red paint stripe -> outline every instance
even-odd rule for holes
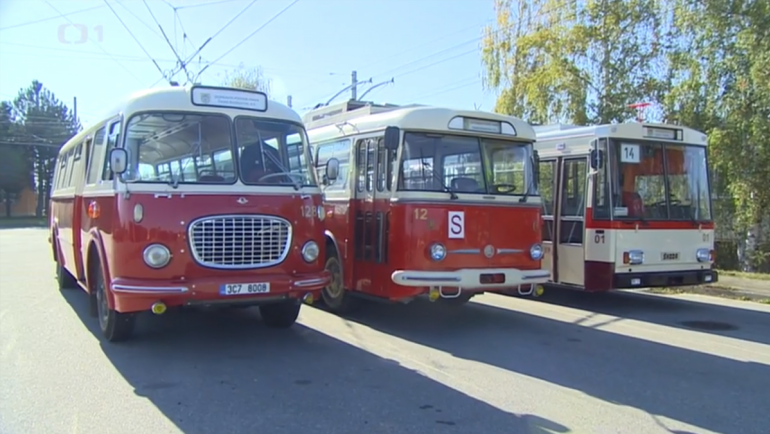
[[[714,222],[695,223],[690,221],[647,221],[645,224],[638,221],[625,221],[598,219],[594,219],[592,213],[592,208],[586,208],[586,228],[593,229],[616,229],[620,230],[627,229],[634,229],[638,223],[640,230],[660,229],[665,230],[702,229],[711,230],[715,228]]]

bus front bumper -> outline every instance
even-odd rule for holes
[[[454,287],[466,289],[508,288],[512,286],[530,284],[540,284],[548,282],[550,275],[549,271],[541,269],[529,270],[523,270],[512,268],[498,268],[494,269],[464,269],[445,271],[433,271],[399,270],[392,273],[392,281],[398,285],[410,287]]]
[[[668,272],[621,273],[614,274],[614,289],[620,289],[666,287],[689,286],[714,283],[718,281],[718,275],[717,271],[710,269],[705,270],[687,270]]]
[[[181,282],[159,281],[121,278],[113,279],[110,286],[114,301],[113,308],[119,312],[137,312],[149,310],[154,303],[162,302],[169,307],[183,306],[234,305],[256,305],[277,302],[289,299],[303,299],[309,293],[313,295],[313,299],[317,299],[321,290],[331,282],[331,274],[325,270],[319,273],[310,273],[291,276],[286,274],[239,275],[229,279],[215,278],[193,279]],[[265,292],[224,295],[220,291],[223,285],[247,285],[257,283],[269,283],[269,288]]]

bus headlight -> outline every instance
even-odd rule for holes
[[[146,265],[152,268],[158,269],[164,267],[170,262],[171,256],[170,250],[165,246],[161,244],[151,244],[144,249],[143,254],[143,259]]]
[[[446,256],[446,250],[444,246],[439,243],[434,243],[430,248],[430,257],[435,261],[439,261],[443,260]]]
[[[631,250],[623,253],[623,260],[624,264],[634,265],[638,265],[644,263],[644,252],[640,250]]]
[[[543,258],[544,252],[542,246],[539,244],[535,244],[531,246],[530,251],[530,255],[533,260],[540,260]]]
[[[696,251],[696,257],[699,262],[709,262],[711,259],[711,252],[709,249],[701,248]]]
[[[314,262],[319,257],[320,251],[319,247],[317,243],[313,241],[307,241],[302,248],[301,253],[304,260],[309,263]]]

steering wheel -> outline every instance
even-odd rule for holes
[[[510,193],[515,191],[516,189],[515,185],[511,184],[507,184],[503,183],[504,184],[494,184],[493,187],[494,187],[496,192],[499,193]]]
[[[283,172],[279,173],[273,173],[265,175],[259,178],[257,182],[261,182],[265,180],[279,177],[283,176],[289,178],[295,177],[299,178],[299,183],[303,182],[305,177],[304,174]]]

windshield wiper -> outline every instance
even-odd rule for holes
[[[421,161],[420,163],[423,168],[427,167],[427,169],[431,174],[436,181],[441,185],[442,189],[450,195],[450,199],[455,200],[459,199],[455,191],[445,184],[444,180],[436,173],[432,170],[432,166],[428,163]]]
[[[264,151],[260,143],[260,149],[263,155],[269,159],[278,167],[282,174],[285,174],[290,181],[294,189],[298,192],[301,188],[301,184],[299,182],[295,182],[294,178],[290,175],[293,175],[282,165],[281,161],[269,153]]]

